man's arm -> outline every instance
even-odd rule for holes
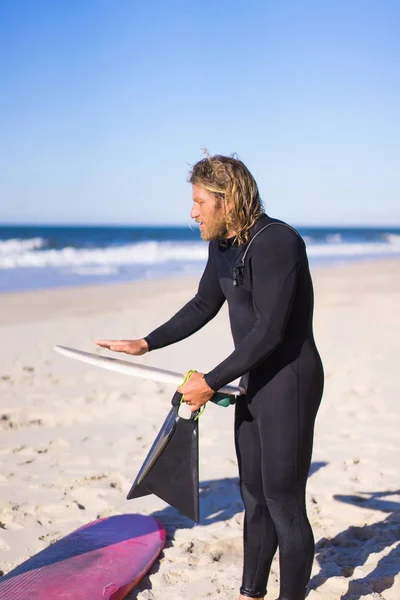
[[[198,291],[194,298],[190,301],[168,321],[159,327],[144,338],[147,343],[150,350],[158,349],[172,344],[182,340],[188,337],[197,331],[217,315],[225,300],[225,297],[222,291],[219,281],[217,272],[212,255],[212,247],[210,242],[208,261],[198,287]]]
[[[263,239],[255,240],[251,259],[253,304],[257,320],[254,326],[242,341],[237,346],[231,355],[211,371],[205,375],[205,382],[215,391],[254,368],[268,357],[283,341],[287,322],[289,317],[296,289],[298,272],[304,258],[303,242],[300,237],[290,230],[277,228]]]

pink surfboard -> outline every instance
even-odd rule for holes
[[[76,530],[27,560],[0,579],[0,600],[122,600],[133,589],[155,562],[165,544],[166,533],[162,525],[154,517],[131,514],[114,516],[92,522]]]

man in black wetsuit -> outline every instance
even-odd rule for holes
[[[256,182],[244,164],[235,158],[209,155],[193,167],[190,178],[193,190],[192,218],[199,222],[202,239],[209,240],[209,258],[195,297],[167,322],[141,340],[98,340],[98,344],[113,350],[137,355],[169,345],[190,336],[214,317],[227,299],[235,350],[210,372],[194,374],[180,389],[193,412],[204,405],[218,389],[241,376],[248,395],[238,398],[235,409],[235,439],[242,496],[245,508],[243,578],[239,596],[241,600],[264,597],[272,559],[278,547],[280,560],[280,600],[304,600],[313,560],[314,541],[305,506],[305,488],[311,460],[314,424],[323,389],[323,370],[312,332],[313,291],[304,241],[294,229],[264,213]]]

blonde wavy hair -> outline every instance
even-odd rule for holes
[[[243,162],[238,159],[234,155],[230,156],[216,155],[211,156],[206,152],[206,156],[195,164],[190,171],[188,182],[201,187],[216,197],[220,204],[230,202],[232,209],[226,214],[226,224],[228,231],[234,231],[237,245],[246,244],[249,240],[250,230],[263,213],[264,211],[257,184],[254,178]]]

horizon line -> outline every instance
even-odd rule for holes
[[[148,223],[133,223],[129,224],[123,223],[111,223],[107,222],[101,223],[79,222],[47,222],[43,223],[33,222],[0,222],[0,227],[79,227],[84,228],[88,227],[109,228],[175,228],[183,229],[184,228],[191,229],[187,224],[173,223],[158,223],[154,224]],[[357,223],[293,223],[293,226],[297,227],[320,228],[367,228],[374,229],[381,228],[400,228],[400,222],[395,224],[384,222],[375,224],[369,223]]]

